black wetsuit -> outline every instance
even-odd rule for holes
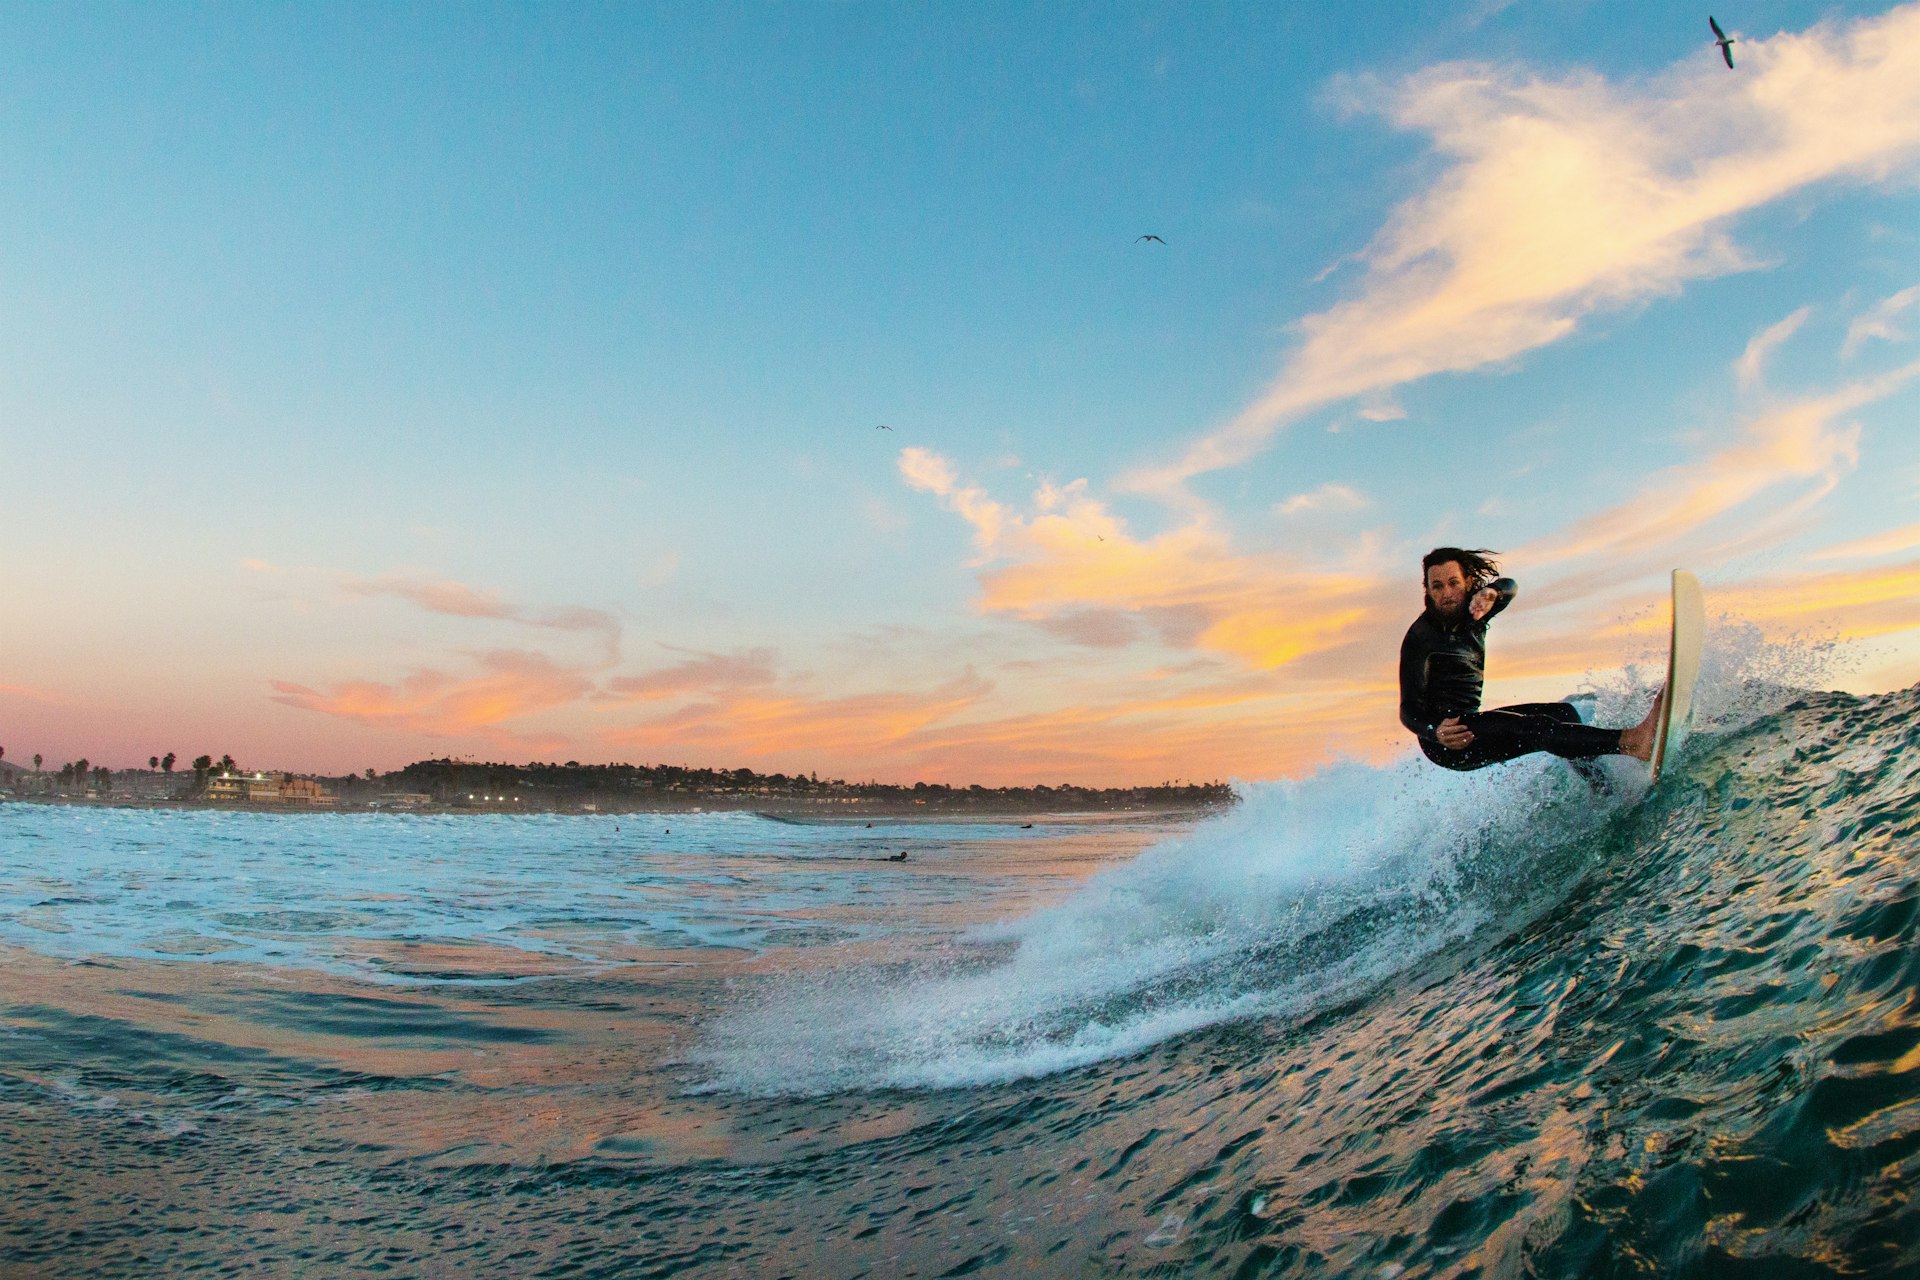
[[[1502,578],[1489,583],[1498,599],[1485,618],[1475,620],[1465,608],[1456,619],[1446,620],[1429,607],[1410,627],[1402,644],[1399,669],[1401,723],[1416,736],[1427,759],[1451,770],[1474,770],[1541,750],[1574,761],[1620,752],[1620,731],[1583,725],[1574,706],[1567,703],[1522,704],[1485,711],[1479,709],[1484,683],[1486,624],[1512,601],[1518,589],[1512,579]],[[1455,715],[1474,734],[1474,742],[1462,749],[1449,749],[1438,742],[1437,725]]]

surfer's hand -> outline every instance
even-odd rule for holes
[[[1485,587],[1476,592],[1470,599],[1469,608],[1472,617],[1476,620],[1482,619],[1491,611],[1498,599],[1498,594],[1490,587]]]
[[[1441,721],[1435,728],[1436,738],[1443,747],[1456,750],[1467,748],[1474,740],[1474,734],[1463,725],[1458,717],[1450,717]]]

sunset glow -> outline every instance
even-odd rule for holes
[[[898,781],[1105,784],[1301,774],[1342,755],[1381,760],[1411,746],[1395,720],[1394,653],[1419,604],[1419,555],[1440,542],[1499,548],[1522,593],[1491,633],[1491,698],[1560,696],[1660,651],[1668,570],[1699,572],[1715,628],[1828,655],[1823,684],[1865,691],[1920,681],[1920,4],[1843,9],[1782,2],[1743,17],[1731,71],[1698,16],[1638,5],[1570,14],[1491,4],[1412,34],[1391,12],[862,6],[368,11],[344,25],[319,11],[14,9],[2,22],[11,182],[0,204],[9,290],[0,396],[0,498],[8,515],[0,717],[5,759],[143,767],[151,755],[231,752],[244,766],[335,773],[441,756],[687,763]]]

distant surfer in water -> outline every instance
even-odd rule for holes
[[[1433,763],[1458,771],[1474,770],[1536,752],[1547,752],[1578,763],[1614,753],[1645,760],[1651,757],[1659,698],[1641,724],[1621,730],[1582,725],[1576,708],[1568,703],[1534,703],[1480,711],[1484,679],[1486,625],[1512,602],[1518,590],[1513,579],[1501,577],[1492,551],[1440,546],[1422,558],[1425,609],[1408,630],[1402,644],[1399,669],[1401,723],[1418,738],[1422,751]],[[1593,768],[1576,763],[1584,774]]]

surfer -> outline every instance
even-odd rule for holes
[[[1584,725],[1571,703],[1533,703],[1482,711],[1486,624],[1509,605],[1518,591],[1513,579],[1501,577],[1492,551],[1442,546],[1429,552],[1422,560],[1425,609],[1408,630],[1402,644],[1399,669],[1401,722],[1419,741],[1422,752],[1434,763],[1458,771],[1474,770],[1536,752],[1547,752],[1578,763],[1615,753],[1647,761],[1651,757],[1660,698],[1639,725],[1621,730]]]

